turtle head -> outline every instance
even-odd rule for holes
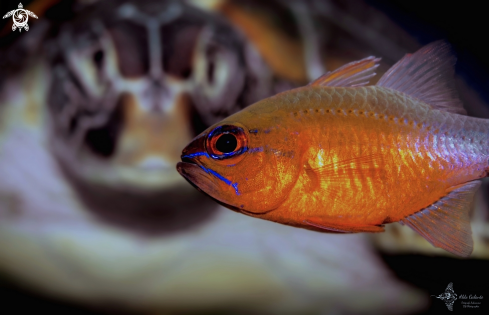
[[[168,1],[151,2],[147,7],[144,2],[123,3],[117,8],[106,7],[92,13],[102,15],[96,17],[75,19],[60,30],[58,50],[52,56],[53,75],[48,100],[52,125],[51,147],[63,169],[82,181],[110,186],[124,186],[133,189],[158,190],[180,185],[191,188],[175,169],[183,149],[193,137],[209,126],[238,110],[242,105],[251,103],[267,95],[254,92],[254,88],[260,89],[267,84],[257,84],[267,79],[249,70],[246,52],[250,48],[242,36],[226,20],[218,19],[184,2]],[[253,67],[253,71],[261,71],[266,67]]]

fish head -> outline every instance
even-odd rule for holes
[[[280,120],[280,116],[274,117],[274,113],[262,113],[258,114],[249,107],[210,127],[198,136],[182,151],[181,162],[177,164],[177,171],[192,184],[228,208],[252,215],[268,212],[279,207],[288,196],[298,177],[300,170],[300,154],[298,154],[298,140],[283,134],[288,132],[280,129],[275,132],[269,132],[269,126],[271,122],[275,123]],[[265,100],[258,103],[269,101]]]

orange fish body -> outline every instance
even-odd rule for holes
[[[230,117],[222,123],[231,123],[235,121],[254,121],[257,131],[250,140],[266,132],[264,150],[254,153],[258,158],[280,165],[272,156],[285,155],[285,160],[298,165],[266,179],[267,182],[279,181],[283,178],[290,178],[293,183],[283,191],[272,189],[269,193],[275,201],[285,194],[288,198],[280,202],[275,209],[260,216],[260,212],[269,210],[251,206],[263,204],[252,198],[249,206],[244,208],[260,217],[282,223],[305,226],[308,219],[317,218],[336,226],[350,227],[353,231],[357,227],[373,226],[398,221],[430,205],[444,196],[450,188],[486,175],[487,159],[481,159],[483,145],[487,143],[483,126],[489,131],[489,124],[479,119],[449,113],[430,109],[429,105],[391,90],[380,87],[373,86],[356,88],[300,88],[291,93],[284,93],[256,105],[248,111]],[[272,113],[281,119],[271,126],[266,113],[254,118],[253,112],[261,107],[273,108],[276,101],[280,109]],[[464,134],[459,132],[465,126]],[[465,134],[473,134],[470,139]]]
[[[468,211],[471,199],[480,183],[477,179],[487,176],[489,165],[488,121],[457,114],[464,110],[456,100],[448,101],[446,95],[453,97],[453,92],[441,76],[426,76],[429,71],[418,74],[403,70],[404,64],[418,66],[413,61],[440,54],[442,76],[447,52],[446,44],[435,43],[402,60],[380,80],[378,86],[362,86],[371,75],[378,60],[370,58],[350,64],[322,77],[308,86],[281,93],[252,105],[211,127],[186,147],[177,168],[184,177],[209,195],[230,208],[248,215],[289,225],[321,231],[338,232],[383,232],[382,224],[400,221],[414,229],[434,245],[462,256],[468,256],[473,249]],[[404,83],[398,79],[408,72],[412,83]],[[416,87],[418,92],[408,93],[404,92]],[[435,91],[426,91],[431,85]]]

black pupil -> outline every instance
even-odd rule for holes
[[[234,151],[236,149],[237,145],[237,140],[235,136],[231,134],[223,134],[216,142],[216,149],[224,153],[230,153]]]

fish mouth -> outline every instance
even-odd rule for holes
[[[178,162],[176,168],[180,175],[186,179],[190,184],[199,190],[209,195],[214,198],[219,195],[219,187],[216,183],[212,175],[208,173],[200,166],[196,162],[192,160],[186,159],[182,159],[182,162]]]
[[[258,216],[263,215],[275,210],[277,209],[268,210],[263,212],[253,212],[242,209],[235,206],[227,203],[220,198],[219,195],[220,187],[215,183],[215,179],[193,160],[185,159],[186,161],[181,162],[177,163],[176,167],[178,172],[194,187],[198,190],[206,194],[216,202],[221,205],[233,211],[247,215],[252,216]]]
[[[202,150],[204,147],[205,135],[199,135],[190,142],[183,150],[181,156],[181,162],[177,162],[176,168],[180,175],[184,177],[191,184],[198,189],[207,193],[209,193],[203,188],[210,186],[209,182],[214,182],[210,175],[202,169],[201,165],[198,162],[198,157],[203,154]]]
[[[178,172],[194,187],[198,190],[206,194],[216,202],[221,205],[233,211],[243,213],[243,210],[239,208],[226,203],[222,201],[217,198],[219,190],[218,189],[219,187],[214,183],[214,179],[199,166],[195,161],[188,158],[182,158],[182,162],[178,162],[176,167]]]
[[[197,183],[202,181],[203,177],[211,179],[207,176],[206,172],[202,170],[200,166],[190,159],[185,158],[184,160],[182,157],[182,162],[178,162],[176,166],[176,168],[180,175],[186,179],[187,181],[193,185],[198,187]]]
[[[216,182],[216,178],[201,164],[200,160],[201,156],[209,156],[203,149],[205,146],[205,140],[208,134],[201,134],[190,142],[183,150],[181,156],[181,162],[177,163],[176,168],[179,174],[183,177],[194,187],[198,190],[206,194],[219,204],[233,211],[254,216],[267,213],[275,209],[261,213],[255,213],[244,210],[228,203],[224,201],[220,193],[222,188]]]

